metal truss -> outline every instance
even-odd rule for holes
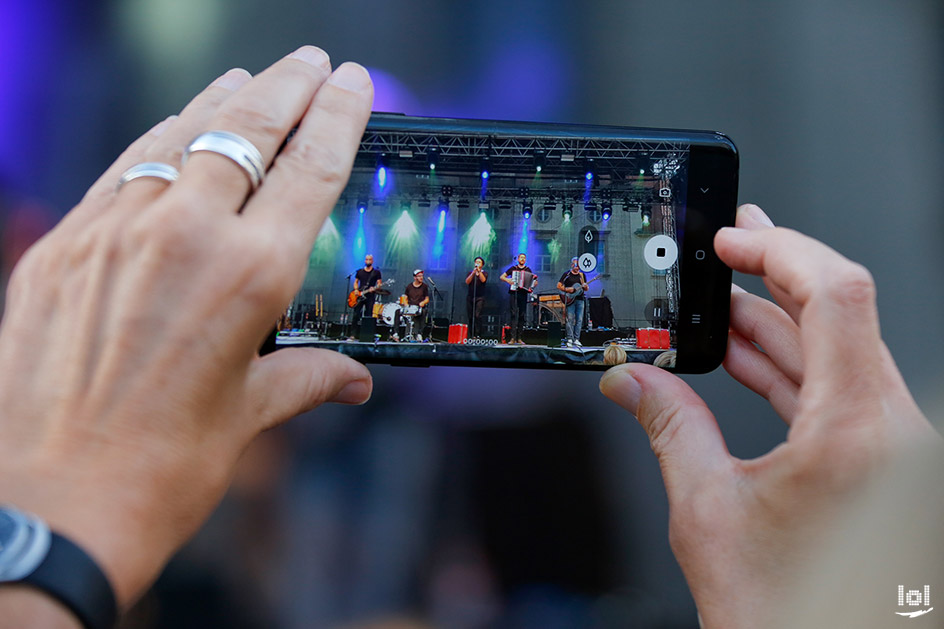
[[[437,155],[441,163],[436,169],[447,171],[473,171],[480,167],[483,158],[488,158],[490,169],[497,174],[504,169],[513,172],[534,172],[535,155],[543,153],[545,160],[544,169],[552,171],[584,169],[590,164],[598,171],[627,171],[641,160],[651,163],[668,163],[680,165],[687,159],[688,143],[680,142],[544,136],[526,138],[515,136],[491,135],[430,134],[395,132],[368,132],[362,139],[358,156],[358,166],[374,166],[381,153],[404,167],[412,163],[418,168],[427,167],[426,161],[431,153]]]

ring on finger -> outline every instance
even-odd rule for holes
[[[121,175],[116,186],[116,191],[119,191],[127,183],[135,179],[143,177],[158,178],[170,183],[176,181],[179,176],[178,169],[169,164],[161,162],[144,162],[135,165],[124,171]]]
[[[225,131],[216,130],[203,133],[191,142],[184,153],[182,161],[185,163],[191,153],[202,151],[214,152],[230,159],[243,169],[249,178],[252,192],[256,190],[262,182],[265,174],[265,165],[260,151],[248,140],[237,134]]]

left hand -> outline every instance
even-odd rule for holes
[[[0,500],[37,514],[92,554],[113,584],[120,605],[127,606],[153,580],[172,553],[196,531],[224,493],[240,453],[259,432],[326,401],[361,403],[371,395],[371,376],[364,366],[336,352],[287,348],[260,359],[257,349],[303,281],[312,244],[347,180],[371,108],[373,89],[365,69],[346,63],[333,72],[325,52],[305,46],[253,78],[244,71],[231,71],[195,98],[180,115],[134,142],[55,229],[26,253],[12,274],[0,335]],[[215,129],[235,132],[252,142],[271,166],[263,184],[250,197],[247,175],[226,157],[203,151],[192,155],[173,184],[144,177],[115,190],[120,173],[140,162],[159,161],[178,166],[186,144],[202,132]],[[299,130],[277,159],[274,155],[291,129]]]

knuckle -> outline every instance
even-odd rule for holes
[[[673,439],[680,427],[681,419],[681,412],[679,407],[673,404],[658,409],[648,420],[646,428],[652,450],[657,457],[661,459],[668,450]]]
[[[238,134],[245,135],[251,141],[263,138],[283,138],[285,131],[283,122],[275,111],[270,108],[267,101],[261,101],[254,99],[249,101],[229,102],[219,111],[219,119],[214,127],[224,129],[235,129]]]
[[[335,188],[343,187],[349,175],[349,157],[341,153],[336,146],[328,142],[318,142],[305,138],[295,138],[278,159],[279,167],[286,167],[294,172],[305,173],[306,177],[313,177],[313,182]]]
[[[864,266],[851,262],[843,265],[841,269],[831,275],[830,280],[827,284],[827,289],[838,302],[852,306],[870,306],[874,304],[876,296],[876,289],[874,280],[871,274]]]

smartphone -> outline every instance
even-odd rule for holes
[[[339,351],[362,362],[417,366],[442,365],[601,370],[626,361],[651,363],[680,373],[704,373],[720,365],[726,350],[732,272],[715,255],[712,242],[717,230],[735,222],[739,156],[732,140],[717,132],[420,117],[374,113],[362,139],[349,182],[316,240],[303,285],[278,322],[273,347],[310,346]]]

